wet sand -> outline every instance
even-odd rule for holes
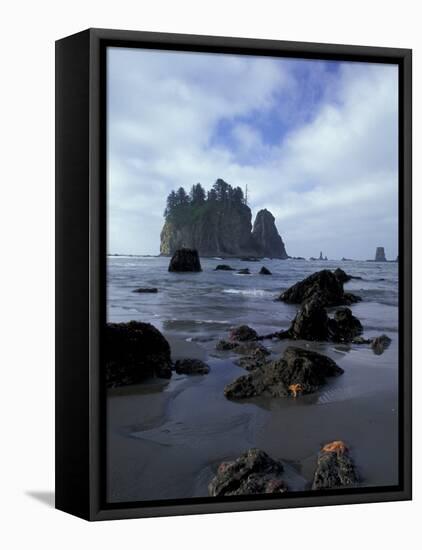
[[[247,372],[232,363],[236,356],[213,351],[215,343],[201,344],[175,339],[167,336],[171,345],[173,358],[196,357],[206,359],[212,371],[206,376],[174,375],[169,382],[154,381],[137,386],[110,391],[108,397],[108,501],[117,502],[208,496],[207,486],[221,461],[233,459],[250,447],[258,447],[285,463],[285,478],[291,491],[309,489],[319,449],[328,441],[340,438],[347,443],[360,474],[362,487],[397,484],[398,444],[397,374],[397,337],[383,355],[377,356],[366,346],[347,346],[298,342],[293,343],[331,356],[345,372],[341,377],[331,380],[319,393],[295,398],[259,398],[245,402],[227,400],[223,392],[225,384]],[[277,357],[288,342],[266,342]]]

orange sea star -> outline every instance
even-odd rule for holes
[[[295,384],[291,384],[288,388],[289,390],[292,394],[294,398],[298,395],[297,394],[302,392],[303,390],[302,385],[297,383]]]
[[[338,440],[326,444],[322,449],[323,452],[336,452],[338,456],[339,454],[343,454],[348,451],[348,447],[346,445],[343,441]]]

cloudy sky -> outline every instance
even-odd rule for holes
[[[288,253],[293,256],[317,256],[321,250],[330,258],[373,258],[376,246],[384,246],[389,259],[397,256],[398,134],[398,73],[395,65],[323,61],[108,48],[108,181],[109,253],[158,254],[166,197],[171,190],[183,186],[187,190],[198,181],[207,189],[220,177],[234,186],[247,186],[253,217],[260,208],[268,208],[274,215]]]

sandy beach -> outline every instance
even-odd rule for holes
[[[223,395],[224,386],[246,372],[234,364],[236,356],[227,352],[214,352],[212,345],[189,342],[164,333],[171,345],[173,360],[186,357],[198,357],[206,360],[212,371],[206,376],[188,376],[174,374],[170,381],[153,381],[137,386],[108,390],[108,500],[114,502],[208,496],[208,485],[221,461],[234,459],[250,447],[257,447],[283,462],[285,469],[284,477],[291,492],[310,489],[318,452],[324,443],[337,439],[346,441],[358,469],[362,487],[397,484],[398,430],[397,390],[397,341],[381,356],[377,356],[367,347],[321,343],[294,342],[299,346],[321,352],[331,357],[345,371],[343,376],[331,380],[320,392],[295,398],[257,398],[246,401],[230,401]],[[272,342],[268,345],[276,358],[288,342]]]

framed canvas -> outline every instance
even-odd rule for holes
[[[97,520],[401,500],[411,499],[411,50],[158,33],[90,29],[56,42],[56,508],[89,520]]]

